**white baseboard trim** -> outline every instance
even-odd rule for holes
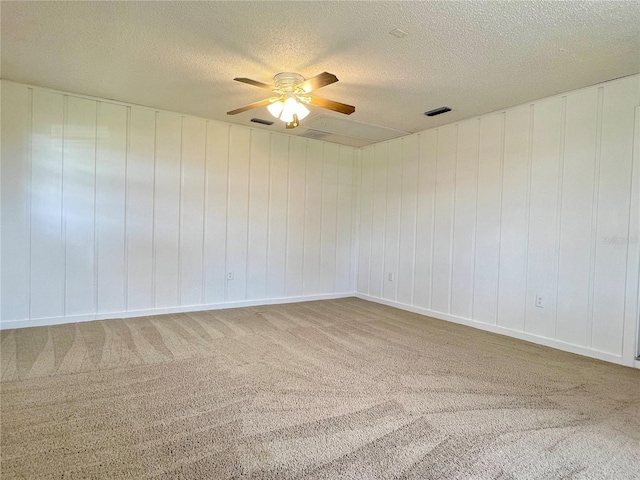
[[[291,297],[257,299],[213,304],[206,304],[137,310],[81,315],[75,315],[29,319],[0,321],[0,330],[32,327],[39,326],[48,326],[61,324],[110,319],[140,317],[175,313],[179,313],[236,308],[278,304],[296,303],[310,301],[345,298],[356,296],[352,291],[347,293],[321,294]]]
[[[573,353],[609,362],[640,369],[640,360],[635,360],[630,364],[624,362],[621,356],[611,354],[524,332],[431,310],[354,292],[310,295],[291,297],[257,299],[222,303],[193,305],[95,314],[65,316],[15,320],[0,320],[0,330],[64,324],[97,320],[140,317],[167,314],[236,308],[267,305],[282,304],[354,297],[438,319],[468,326]]]
[[[496,325],[489,324],[440,312],[367,295],[359,293],[355,293],[356,297],[362,299],[442,320],[464,325],[538,344],[558,349],[564,351],[609,362],[631,367],[640,368],[640,361],[636,361],[632,364],[624,363],[622,356],[599,351],[568,343]]]

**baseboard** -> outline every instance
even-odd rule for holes
[[[82,315],[76,315],[30,319],[0,321],[0,330],[44,326],[99,320],[122,318],[128,318],[168,314],[247,307],[278,304],[296,303],[310,301],[345,298],[356,296],[352,291],[347,293],[321,294],[291,297],[257,299],[222,303],[206,304],[138,310]]]
[[[359,293],[355,293],[356,297],[362,299],[442,320],[448,321],[511,337],[554,348],[564,351],[621,365],[640,368],[640,362],[636,360],[635,364],[630,365],[624,362],[622,356],[612,354],[595,350],[540,336],[500,326],[485,323],[436,311],[388,300]]]
[[[0,321],[0,330],[23,328],[119,318],[129,318],[168,314],[268,305],[281,304],[354,297],[438,319],[468,326],[569,352],[609,362],[640,369],[640,360],[634,360],[632,364],[625,363],[621,356],[611,354],[524,332],[431,310],[354,292],[308,295],[303,296],[248,300],[222,303],[193,305],[185,306],[93,314]]]

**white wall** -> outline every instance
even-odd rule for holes
[[[640,75],[595,86],[372,146],[361,150],[114,102],[68,94],[2,81],[1,248],[1,328],[90,319],[339,296],[356,291],[362,298],[632,366],[638,339],[638,280],[640,265]],[[537,294],[544,298],[544,309],[533,305]]]
[[[357,292],[364,298],[501,333],[632,366],[636,350],[638,320],[640,120],[640,76],[629,77],[364,148],[362,152]],[[544,308],[535,307],[535,295],[543,296]]]
[[[354,184],[353,169],[359,153],[354,148],[220,123],[121,103],[78,96],[2,81],[1,248],[1,324],[3,328],[236,305],[340,296],[355,289],[350,283],[353,224]],[[233,272],[234,280],[227,280],[227,272]]]

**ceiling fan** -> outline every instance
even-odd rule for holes
[[[285,123],[288,130],[297,127],[300,121],[310,113],[305,104],[323,108],[349,115],[355,111],[355,107],[350,105],[318,97],[309,93],[325,86],[338,82],[338,78],[332,73],[324,72],[307,80],[300,74],[289,72],[275,74],[273,86],[247,78],[234,78],[234,80],[274,92],[276,95],[261,101],[227,112],[228,115],[235,115],[253,109],[266,106],[271,114]]]

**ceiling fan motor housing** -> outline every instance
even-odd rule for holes
[[[302,75],[296,73],[288,72],[283,72],[275,75],[274,77],[275,91],[284,94],[290,92],[295,94],[295,87],[306,80]]]

